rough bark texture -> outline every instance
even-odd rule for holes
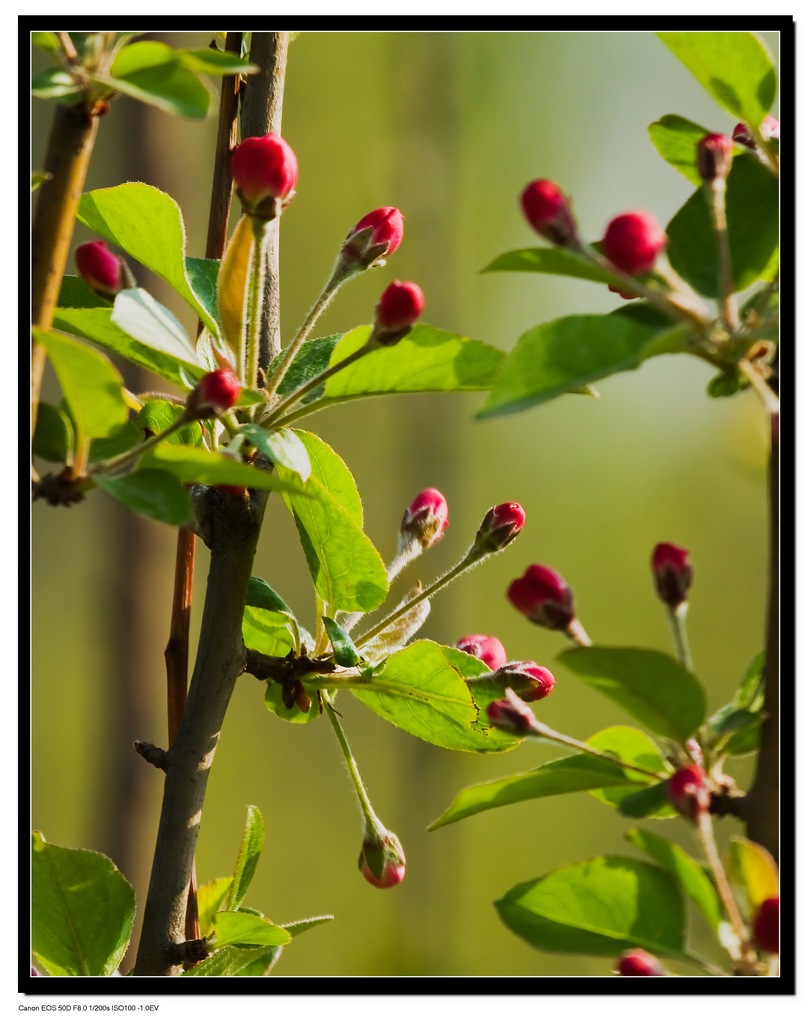
[[[237,676],[243,671],[245,656],[241,635],[243,609],[266,498],[264,493],[256,494],[250,502],[222,495],[214,489],[204,488],[197,494],[199,531],[210,548],[211,557],[199,646],[184,714],[175,742],[167,753],[166,776],[160,824],[145,911],[141,941],[134,971],[135,975],[166,975],[180,972],[172,946],[184,941],[187,893],[208,778],[222,724]]]

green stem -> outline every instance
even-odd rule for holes
[[[291,365],[299,349],[309,335],[312,328],[322,313],[332,300],[340,287],[346,281],[348,277],[333,273],[316,301],[308,313],[296,336],[286,350],[279,366],[266,385],[269,399],[273,398],[280,384]]]
[[[718,893],[734,932],[741,945],[741,952],[744,956],[749,946],[747,930],[745,926],[736,903],[718,851],[714,836],[711,815],[705,811],[698,814],[697,824],[700,841]]]
[[[532,735],[539,739],[545,740],[569,747],[632,771],[646,775],[658,781],[664,780],[667,776],[621,760],[611,753],[594,748],[572,737],[562,734],[535,720],[532,729]]]
[[[721,176],[706,184],[705,189],[718,242],[720,279],[720,305],[725,326],[731,333],[739,327],[739,314],[735,292],[725,204],[726,188],[726,178]]]
[[[688,603],[684,601],[675,608],[668,607],[668,616],[672,629],[678,659],[684,668],[692,672],[693,668],[686,628],[686,620]]]
[[[254,240],[249,271],[248,288],[248,332],[246,353],[240,353],[240,359],[244,362],[241,368],[242,374],[241,378],[249,388],[257,387],[262,320],[262,299],[264,284],[264,251],[267,234],[268,221],[253,217],[251,223]]]
[[[334,730],[343,754],[346,765],[357,794],[366,825],[367,832],[374,833],[385,831],[385,827],[375,813],[370,801],[355,760],[337,714],[329,702],[325,700],[324,705],[329,720]]]
[[[94,475],[104,475],[108,476],[128,465],[145,452],[187,424],[197,419],[186,410],[176,421],[159,434],[150,437],[132,449],[106,461],[95,464],[92,470]]]
[[[473,555],[473,549],[470,549],[459,563],[410,600],[395,609],[375,626],[360,637],[355,640],[355,645],[359,647],[366,643],[385,629],[413,607],[431,597],[449,584],[453,580],[482,559],[485,555]]]
[[[367,342],[364,346],[334,365],[327,368],[306,382],[282,400],[278,405],[274,406],[270,415],[261,421],[263,426],[274,426],[281,413],[295,404],[308,393],[318,387],[335,374],[349,366],[366,354],[376,349],[377,345]]]

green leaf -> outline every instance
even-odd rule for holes
[[[332,351],[343,335],[339,333],[322,338],[313,339],[303,344],[295,355],[292,363],[286,372],[278,388],[278,394],[283,397],[296,390],[329,367]],[[308,404],[324,395],[324,384],[308,393],[300,400],[302,404]],[[271,362],[268,372],[268,379],[272,378],[285,355],[284,349]]]
[[[667,786],[667,779],[626,795],[616,803],[617,808],[624,816],[634,818],[655,818],[674,817],[676,813],[670,801]]]
[[[156,435],[167,429],[178,420],[185,410],[185,406],[162,399],[150,399],[141,407],[136,416],[137,426]],[[199,422],[194,422],[182,427],[167,438],[167,443],[176,444],[185,444],[193,446],[202,444],[202,428]]]
[[[270,945],[277,946],[284,945],[292,941],[289,933],[266,919],[253,914],[236,911],[238,912],[221,912],[214,915],[214,929],[216,946],[221,948],[230,945],[241,944],[265,947]]]
[[[49,462],[65,464],[73,449],[73,430],[70,419],[65,412],[46,403],[40,402],[38,406],[36,426],[32,441],[32,454]]]
[[[249,885],[253,878],[258,860],[263,848],[265,839],[264,819],[258,808],[252,805],[248,807],[245,828],[234,871],[232,884],[227,897],[226,907],[227,911],[237,911],[244,901]]]
[[[91,79],[116,91],[156,107],[171,115],[202,118],[207,115],[211,98],[208,86],[180,60],[178,52],[163,43],[155,41],[141,41],[122,48],[114,59],[108,75],[94,75]]]
[[[248,57],[240,57],[228,52],[212,49],[198,49],[183,49],[175,51],[180,62],[194,72],[215,75],[241,75],[254,73],[259,70],[258,66],[250,63]]]
[[[220,950],[210,957],[183,973],[182,977],[207,977],[214,976],[229,977],[241,974],[243,970],[253,962],[276,952],[278,945],[269,946],[249,946],[245,948],[230,946]]]
[[[299,642],[299,634],[296,621],[292,613],[268,610],[247,606],[243,614],[242,629],[243,641],[246,647],[274,657],[283,657],[292,651],[298,654]]]
[[[779,182],[769,169],[750,153],[743,153],[734,158],[727,181],[726,207],[734,289],[739,292],[770,272],[779,243]],[[703,295],[715,297],[719,294],[720,285],[718,244],[707,199],[700,188],[687,201],[668,224],[666,231],[669,240],[667,252],[672,267]]]
[[[35,98],[50,99],[58,99],[77,98],[82,95],[82,90],[73,75],[59,67],[53,66],[42,70],[33,77],[31,85],[31,93]]]
[[[709,741],[716,752],[724,751],[727,755],[740,756],[759,749],[764,697],[762,686],[762,680],[766,653],[760,652],[749,664],[732,701],[716,711],[708,720],[710,730]]]
[[[141,288],[123,290],[116,298],[111,317],[111,322],[131,337],[151,349],[169,356],[175,360],[201,365],[194,346],[188,338],[183,327],[174,315]]]
[[[369,681],[352,688],[352,692],[377,715],[418,738],[443,748],[476,752],[503,750],[515,745],[515,740],[482,721],[469,689],[444,648],[429,640],[420,640],[391,656]]]
[[[293,480],[286,481],[273,474],[205,449],[178,444],[174,445],[164,441],[146,452],[141,459],[141,467],[166,470],[183,483],[199,483],[211,485],[221,484],[301,494],[303,489]]]
[[[112,323],[112,307],[103,308],[59,308],[55,311],[54,326],[85,338],[106,349],[120,355],[135,365],[155,374],[181,388],[188,390],[190,381],[203,376],[204,368],[195,355],[189,358],[188,353],[181,357],[166,354],[148,347],[136,340]]]
[[[57,303],[57,308],[74,309],[100,308],[111,310],[113,303],[94,292],[80,276],[66,275],[62,277]]]
[[[216,292],[216,286],[220,263],[219,260],[186,256],[185,261],[186,276],[193,290],[213,321],[218,322],[218,314]]]
[[[285,427],[270,431],[257,424],[245,424],[240,429],[240,435],[244,437],[269,458],[276,466],[282,466],[298,475],[302,482],[306,482],[312,470],[310,458],[307,448],[302,440],[294,430]]]
[[[401,648],[418,632],[430,613],[431,605],[430,600],[426,599],[418,603],[398,618],[389,626],[363,645],[362,654],[365,660],[372,665],[377,665]],[[417,595],[416,588],[407,594],[405,600]]]
[[[106,357],[60,331],[34,328],[32,334],[43,345],[54,368],[72,417],[82,438],[106,437],[118,430],[128,419],[129,409],[122,392],[122,377]]]
[[[286,496],[285,502],[293,513],[316,590],[326,602],[330,615],[339,609],[347,611],[369,611],[379,606],[386,596],[388,581],[384,564],[369,538],[362,532],[362,505],[353,479],[342,460],[319,438],[305,431],[295,431],[309,453],[312,471],[305,484],[300,487],[299,494]],[[279,478],[291,484],[299,479],[297,474],[282,466],[277,466]]]
[[[520,337],[514,349],[510,352],[489,396],[477,416],[483,418],[520,411],[612,374],[637,368],[646,357],[646,348],[656,334],[654,329],[623,316],[578,315],[565,317],[533,327]]]
[[[185,255],[186,233],[180,209],[173,199],[158,189],[140,182],[127,182],[111,188],[94,190],[82,196],[77,216],[80,222],[130,255],[164,280],[187,302],[215,337],[219,337],[219,327],[193,289],[186,273]]]
[[[659,868],[633,859],[617,857],[601,857],[555,870],[539,878],[516,886],[494,905],[506,926],[533,946],[545,952],[598,956],[615,956],[632,947],[641,947],[657,955],[682,958],[684,954],[685,914],[681,895],[671,875]]]
[[[213,916],[224,908],[226,897],[231,887],[233,879],[229,876],[212,880],[199,887],[197,891],[197,899],[200,935],[207,935],[213,928]]]
[[[143,434],[132,421],[127,421],[120,430],[106,438],[95,439],[91,442],[89,452],[89,461],[91,465],[117,456],[131,450],[143,441]]]
[[[32,171],[31,176],[31,192],[33,193],[47,181],[51,180],[52,176],[51,172]]]
[[[589,746],[611,753],[619,760],[632,765],[638,765],[650,772],[666,773],[670,770],[654,741],[646,734],[636,728],[627,726],[612,726],[597,732],[586,741]],[[640,800],[644,808],[644,815],[658,818],[675,816],[675,811],[669,802],[658,810],[647,803],[660,785],[633,786],[625,784],[592,790],[591,795],[606,805],[619,808],[624,814],[623,805],[632,812],[643,809],[638,806]]]
[[[504,359],[503,352],[485,343],[433,327],[420,325],[394,346],[379,349],[366,355],[350,366],[338,372],[325,383],[325,395],[327,400],[395,393],[425,392],[479,391],[490,387]],[[329,365],[334,365],[361,348],[367,342],[371,327],[359,327],[345,335],[332,352]]]
[[[692,31],[688,32],[661,32],[657,34],[662,41],[720,104],[735,117],[748,123],[759,126],[773,104],[776,92],[776,73],[771,56],[759,36],[749,32],[716,32]]]
[[[135,512],[169,525],[180,526],[187,524],[191,518],[191,505],[188,492],[172,474],[158,469],[140,469],[123,477],[110,478],[99,475],[94,477],[95,482],[106,494]]]
[[[624,837],[667,870],[676,880],[683,891],[694,903],[715,931],[721,922],[723,915],[720,900],[704,869],[679,846],[650,831],[642,829],[633,829]]]
[[[31,44],[47,52],[53,52],[60,49],[60,45],[55,32],[31,32]]]
[[[487,810],[520,802],[580,791],[588,791],[621,783],[644,786],[648,781],[647,776],[635,776],[632,772],[588,754],[579,754],[549,762],[535,769],[469,787],[458,793],[447,810],[428,828],[432,830]]]
[[[753,916],[764,900],[779,895],[779,877],[777,867],[771,854],[761,845],[742,837],[734,837],[730,840],[724,859],[730,881],[742,896],[748,908],[749,918]]]
[[[674,659],[662,652],[630,648],[588,647],[564,651],[558,660],[588,685],[602,693],[634,716],[644,725],[656,732],[683,743],[691,737],[703,721],[706,713],[706,697],[701,683]]]
[[[292,611],[284,600],[265,580],[255,577],[250,577],[246,605],[269,610],[286,612],[292,615]]]
[[[363,657],[358,651],[348,633],[344,630],[331,618],[327,616],[321,616],[325,629],[332,645],[336,664],[343,667],[353,667],[363,662]]]
[[[33,832],[32,837],[32,952],[51,975],[86,976],[109,976],[117,969],[128,946],[135,916],[135,895],[133,889],[110,860],[102,854],[90,851],[69,849],[46,843],[40,832]]]
[[[572,277],[616,286],[623,283],[614,275],[584,256],[566,249],[554,248],[527,248],[504,253],[483,268],[482,273],[502,271],[517,272],[531,272]]]
[[[678,115],[668,114],[649,125],[648,132],[654,146],[660,155],[695,186],[702,187],[703,181],[697,169],[697,144],[709,133],[707,129]]]

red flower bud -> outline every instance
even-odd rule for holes
[[[231,173],[239,196],[245,210],[250,215],[266,219],[272,219],[278,216],[296,185],[298,174],[298,163],[294,152],[287,142],[278,135],[270,133],[264,136],[246,138],[233,152],[231,158]]]
[[[339,261],[347,272],[365,269],[379,261],[391,256],[401,244],[404,231],[404,217],[397,207],[383,207],[372,211],[363,217],[348,234],[343,244]]]
[[[405,875],[405,855],[398,837],[391,831],[379,831],[372,835],[367,833],[364,837],[358,861],[358,868],[369,883],[378,888],[389,888],[401,883]]]
[[[111,252],[103,241],[97,240],[78,245],[74,254],[77,269],[88,286],[106,298],[113,298],[120,291],[127,286],[125,266],[123,259]]]
[[[488,511],[477,533],[471,551],[480,557],[490,553],[502,550],[512,542],[519,534],[523,528],[526,517],[522,506],[514,501],[495,506]]]
[[[456,648],[477,658],[482,661],[493,671],[502,667],[507,661],[506,652],[500,640],[493,636],[473,634],[464,637],[457,641]]]
[[[504,731],[519,736],[525,736],[532,732],[537,723],[534,714],[527,704],[519,698],[512,690],[508,688],[503,698],[491,702],[487,709],[488,718],[491,725]]]
[[[419,493],[405,511],[401,522],[400,531],[401,545],[416,540],[425,550],[441,540],[448,525],[448,507],[445,497],[435,488],[427,488]]]
[[[534,181],[527,185],[520,197],[521,206],[530,225],[543,237],[557,245],[565,245],[577,238],[577,228],[568,199],[556,183],[542,179]]]
[[[501,666],[495,674],[499,681],[504,681],[523,701],[532,702],[545,698],[550,694],[555,685],[555,678],[550,670],[531,661],[509,662]]]
[[[562,577],[552,569],[536,564],[528,566],[523,577],[512,582],[507,593],[508,598],[517,610],[528,617],[532,622],[554,630],[566,630],[576,618],[572,591]]]
[[[424,309],[424,296],[419,286],[412,282],[402,282],[395,280],[384,291],[377,305],[377,312],[376,323],[387,330],[395,330],[405,327],[411,327],[418,319]]]
[[[700,140],[697,147],[697,168],[702,179],[706,182],[710,182],[727,177],[731,168],[733,144],[732,139],[725,135],[717,133],[710,133]]]
[[[749,148],[755,149],[755,144],[748,127],[744,122],[738,122],[732,132],[732,139],[736,142]],[[767,115],[761,125],[761,134],[767,139],[775,138],[779,140],[780,136],[780,125],[778,120],[771,115]]]
[[[187,409],[196,417],[201,419],[220,415],[233,406],[239,397],[241,390],[241,385],[238,377],[229,369],[218,369],[205,375],[190,394],[187,400]]]
[[[645,273],[652,269],[658,256],[665,246],[666,237],[654,217],[644,212],[634,211],[617,216],[608,225],[602,243],[603,254],[613,264],[630,275]]]
[[[639,298],[636,292],[624,289],[620,287],[615,287],[611,285],[607,285],[609,291],[618,295],[622,298],[627,300]]]
[[[659,543],[654,549],[651,560],[656,590],[662,601],[670,607],[675,609],[687,599],[687,593],[692,583],[693,573],[689,552],[685,549],[669,543]]]
[[[665,972],[661,964],[656,958],[646,951],[641,949],[636,949],[624,953],[617,963],[615,970],[621,976],[664,976]]]
[[[775,955],[779,953],[779,897],[775,896],[764,900],[758,909],[752,924],[752,937],[757,946],[765,952]]]
[[[710,792],[707,786],[706,777],[702,768],[696,764],[689,764],[677,770],[668,780],[667,786],[669,799],[674,808],[681,814],[695,821],[699,815],[708,811],[710,803]]]

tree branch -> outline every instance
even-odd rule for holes
[[[241,119],[241,138],[264,135],[270,132],[281,135],[283,94],[289,41],[289,32],[253,32],[251,43],[251,61],[261,69],[258,73],[248,77],[242,102]],[[278,270],[280,217],[269,224],[265,245],[266,261],[264,280],[263,316],[260,340],[259,364],[262,375],[281,348],[279,282]]]
[[[208,777],[225,714],[237,678],[246,663],[241,634],[243,610],[267,493],[253,492],[250,503],[222,502],[217,493],[207,488],[197,493],[197,515],[212,553],[197,657],[184,714],[176,739],[166,755],[164,797],[138,955],[134,971],[135,975],[165,975],[178,973],[180,967],[172,961],[171,949],[185,940],[185,915],[188,889]]]

